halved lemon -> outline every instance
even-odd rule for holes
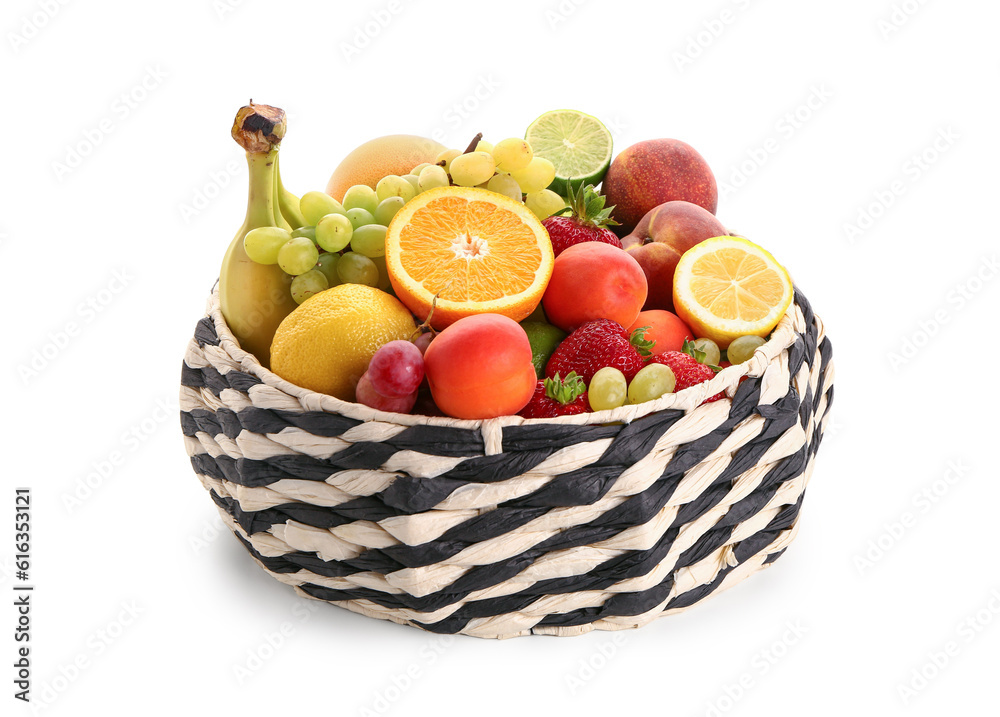
[[[736,338],[745,335],[767,336],[783,317],[793,298],[793,286],[787,271],[763,248],[741,237],[723,236],[705,240],[685,252],[679,261],[674,274],[673,297],[676,312],[699,338],[710,338],[724,349]]]
[[[431,322],[434,328],[443,328],[466,316],[485,313],[498,313],[519,322],[535,311],[551,275],[554,261],[552,246],[545,227],[524,204],[503,195],[475,187],[441,187],[420,193],[400,209],[389,225],[386,240],[386,264],[395,295],[422,321],[427,318],[436,295],[437,299]]]

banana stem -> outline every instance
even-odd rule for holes
[[[278,189],[277,158],[279,147],[287,126],[285,113],[281,108],[251,102],[238,111],[231,132],[235,141],[246,150],[250,177],[247,217],[242,231],[264,226],[275,226],[291,229],[282,216],[278,201]]]
[[[275,172],[278,150],[277,147],[265,153],[247,152],[247,157],[249,173],[249,189],[247,213],[244,229],[248,230],[259,227],[280,226],[276,219],[277,206],[274,195],[275,181]]]
[[[285,112],[279,108],[260,104],[254,104],[251,99],[249,104],[241,108],[237,113],[231,133],[235,141],[249,153],[265,154],[277,148],[284,136],[287,126]]]

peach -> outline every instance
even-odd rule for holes
[[[637,260],[646,275],[648,286],[648,294],[643,309],[673,309],[672,295],[673,275],[681,255],[695,245],[708,238],[727,235],[728,231],[715,216],[700,206],[684,201],[672,201],[659,205],[648,212],[631,233],[622,239],[623,247]]]
[[[691,340],[695,338],[690,328],[677,316],[670,311],[660,310],[647,310],[639,313],[638,317],[627,329],[630,336],[636,329],[646,326],[650,327],[643,333],[645,339],[655,342],[653,347],[650,351],[651,355],[659,355],[668,351],[681,351],[685,340]]]
[[[699,205],[714,215],[717,207],[718,191],[715,178],[705,159],[687,143],[673,139],[653,139],[634,144],[617,155],[611,164],[603,180],[602,189],[608,206],[615,205],[612,217],[622,225],[615,230],[622,236],[632,231],[647,212],[658,205],[675,200],[683,200]]]
[[[445,415],[462,419],[484,419],[516,414],[531,400],[537,381],[528,337],[518,323],[507,317],[496,314],[480,314],[461,318],[446,328],[433,339],[424,354],[425,372],[434,402]]]
[[[599,242],[585,242],[567,248],[556,258],[551,278],[542,299],[544,311],[550,323],[569,333],[584,323],[598,319],[610,319],[625,327],[632,324],[646,299],[647,291],[646,277],[638,263],[626,252],[614,246]]]

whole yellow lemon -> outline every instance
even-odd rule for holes
[[[271,347],[271,370],[282,378],[304,388],[349,401],[355,401],[355,388],[376,350],[389,341],[410,338],[416,328],[414,320],[408,309],[394,297],[376,288],[358,284],[342,284],[323,291],[306,300],[282,321],[275,334]]]

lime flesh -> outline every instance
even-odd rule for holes
[[[613,141],[609,130],[596,118],[575,110],[554,110],[541,115],[528,127],[525,138],[531,146],[534,154],[552,162],[556,170],[556,176],[549,188],[564,196],[570,179],[575,187],[582,183],[598,185],[603,178],[612,160]]]

